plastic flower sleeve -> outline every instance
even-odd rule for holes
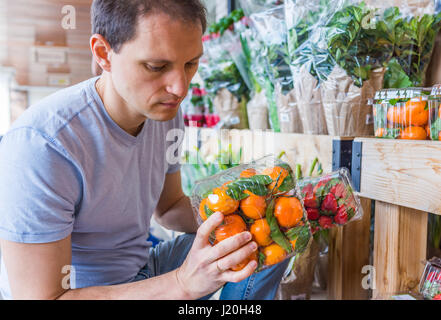
[[[243,129],[249,128],[246,113],[246,105],[248,93],[248,89],[228,51],[222,46],[222,42],[219,34],[213,34],[204,38],[204,55],[200,61],[199,73],[205,85],[205,87],[212,100],[213,105],[216,112],[220,116],[221,120],[218,124],[219,127]]]
[[[221,241],[236,234],[247,230],[253,235],[253,239],[258,245],[258,250],[240,265],[233,268],[233,270],[241,270],[251,258],[258,262],[258,272],[306,250],[312,237],[310,227],[306,217],[306,213],[297,193],[295,182],[295,176],[289,165],[273,157],[266,157],[254,162],[226,170],[209,178],[197,181],[192,193],[191,201],[197,221],[200,225],[212,214],[219,211],[225,215],[223,223],[210,236],[211,245],[215,245]]]
[[[334,10],[334,6],[331,7],[321,1],[315,0],[311,1],[301,0],[287,0],[285,4],[285,16],[287,31],[287,36],[289,64],[293,80],[293,87],[302,122],[303,132],[307,134],[327,134],[327,129],[325,116],[322,103],[320,88],[320,81],[329,74],[332,63],[329,61],[330,57],[326,50],[326,46],[320,45],[318,40],[323,39],[321,28],[327,20],[327,16]]]
[[[285,2],[282,0],[239,0],[240,7],[244,10],[245,14],[249,16],[250,15],[257,12],[261,12],[283,4]]]
[[[344,225],[351,221],[361,219],[363,212],[359,198],[353,188],[349,172],[345,167],[339,170],[319,177],[310,177],[304,178],[298,181],[298,188],[313,231],[314,232],[320,229],[329,229],[338,226]]]
[[[263,61],[262,65],[256,67],[254,72],[257,76],[259,83],[265,92],[267,97],[269,108],[269,116],[271,127],[275,132],[280,132],[280,126],[278,114],[277,96],[275,90],[275,84],[278,83],[282,86],[283,93],[287,95],[292,88],[292,75],[290,71],[289,64],[287,36],[284,15],[284,6],[280,6],[250,15],[251,27],[254,31],[254,37],[260,44],[256,53],[258,61]]]
[[[255,65],[260,62],[255,56],[256,50],[250,50],[250,47],[253,48],[253,39],[251,35],[252,31],[248,27],[248,22],[247,18],[245,18],[238,23],[234,33],[229,31],[224,34],[223,43],[229,52],[250,91],[250,99],[247,104],[247,111],[249,127],[252,130],[265,130],[269,128],[268,109],[267,99],[265,94],[257,80],[255,75],[252,71],[256,69]]]

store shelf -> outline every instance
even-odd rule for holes
[[[393,140],[369,138],[359,138],[354,141],[362,143],[362,150],[360,195],[367,198],[435,214],[441,214],[441,142],[435,141],[423,141]]]

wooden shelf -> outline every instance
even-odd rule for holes
[[[441,214],[441,142],[435,141],[421,141],[393,140],[369,138],[358,138],[353,141],[362,143],[362,155],[360,185],[360,195],[367,198],[435,214]]]

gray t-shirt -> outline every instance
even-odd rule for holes
[[[138,136],[132,136],[119,127],[107,113],[95,87],[97,77],[69,88],[61,90],[28,109],[14,124],[0,142],[0,238],[21,243],[46,243],[61,240],[71,234],[72,252],[71,287],[76,288],[123,283],[131,281],[145,264],[151,243],[146,241],[151,217],[157,205],[167,173],[179,171],[179,162],[171,164],[170,150],[177,154],[176,148],[182,140],[169,132],[183,132],[183,121],[181,113],[172,120],[165,122],[147,120]],[[10,299],[10,289],[4,264],[2,259],[0,286],[3,298]]]

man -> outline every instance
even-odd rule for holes
[[[61,91],[33,106],[16,122],[0,143],[0,234],[2,254],[1,289],[5,298],[30,299],[195,299],[206,298],[224,285],[222,299],[272,299],[287,263],[281,264],[265,272],[252,276],[257,264],[250,262],[242,271],[234,272],[228,269],[247,258],[257,248],[247,231],[211,247],[208,241],[209,234],[223,221],[223,214],[215,213],[198,230],[189,200],[182,192],[179,164],[167,164],[167,149],[175,142],[165,139],[170,130],[183,127],[179,106],[185,97],[203,51],[201,39],[206,27],[205,9],[198,0],[94,0],[92,7],[93,35],[90,42],[94,58],[102,70],[102,75]],[[163,243],[152,249],[146,239],[152,214],[164,227],[186,233],[173,241]]]

